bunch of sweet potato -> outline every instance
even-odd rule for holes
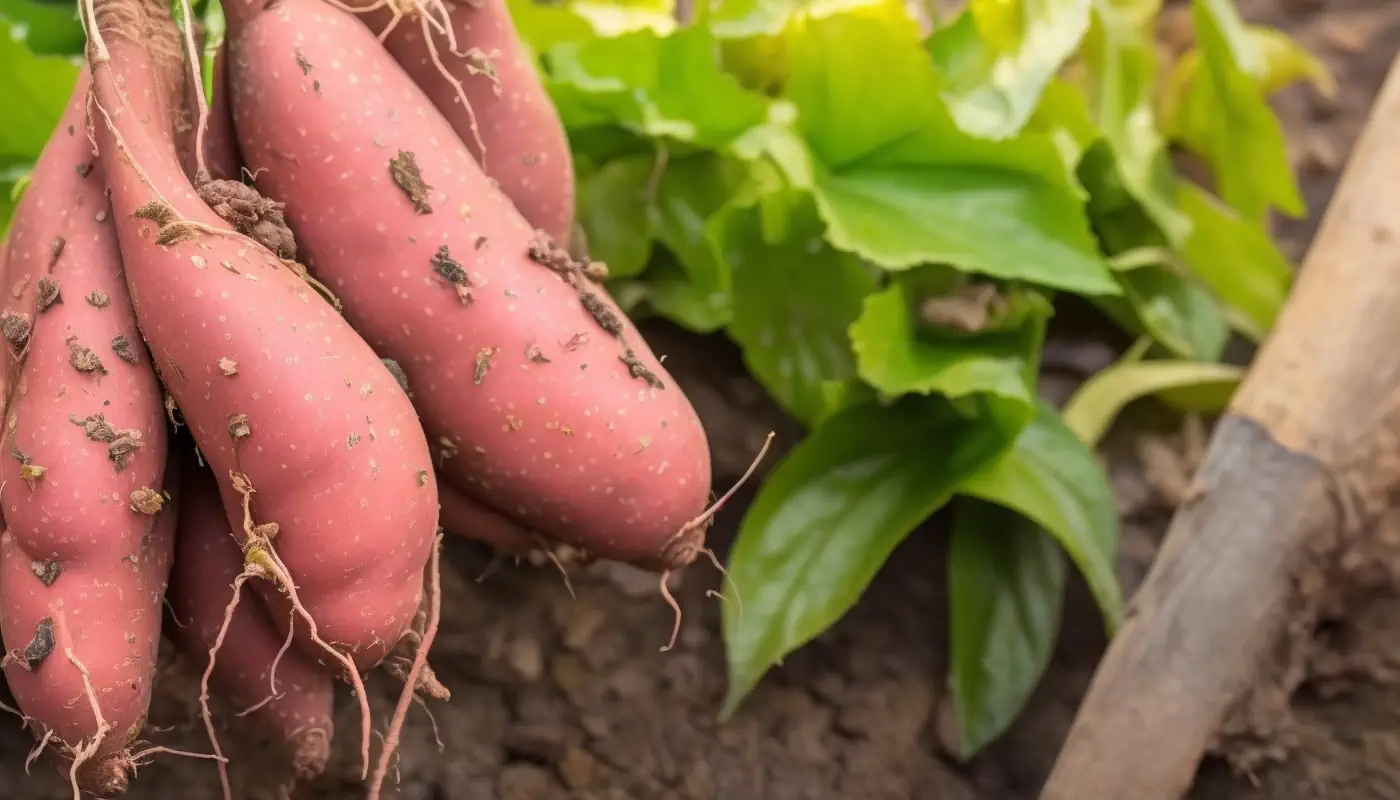
[[[711,469],[706,439],[691,405],[598,281],[606,269],[569,255],[575,193],[567,140],[501,0],[345,5],[318,0],[224,0],[230,35],[215,64],[213,104],[205,106],[194,33],[177,25],[163,0],[88,0],[80,5],[88,40],[86,63],[65,116],[37,164],[0,256],[5,458],[0,482],[0,628],[5,642],[4,676],[40,748],[59,754],[76,792],[119,795],[135,766],[155,752],[142,737],[162,631],[204,669],[201,702],[226,795],[229,787],[208,700],[214,694],[260,722],[304,778],[322,770],[330,747],[333,680],[349,680],[362,698],[361,759],[370,776],[371,724],[360,672],[383,665],[405,682],[369,787],[376,794],[414,692],[446,696],[425,665],[441,606],[435,592],[439,530],[487,542],[505,554],[551,553],[560,546],[664,573],[690,563],[702,547]]]

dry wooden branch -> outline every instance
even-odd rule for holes
[[[1317,616],[1318,595],[1330,590],[1322,576],[1346,543],[1364,536],[1400,484],[1400,163],[1400,61],[1395,60],[1283,312],[1216,432],[1188,503],[1178,510],[1161,553],[1129,609],[1127,622],[1107,651],[1040,800],[1165,800],[1182,797],[1190,788],[1201,759],[1229,714],[1237,712],[1285,639]]]

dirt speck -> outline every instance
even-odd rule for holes
[[[440,276],[452,286],[462,304],[467,305],[471,303],[472,299],[469,276],[465,268],[451,257],[449,249],[446,245],[442,245],[435,253],[431,260],[433,272]]]
[[[247,415],[242,413],[237,413],[229,416],[227,428],[230,437],[236,442],[241,439],[251,436],[251,427]]]
[[[491,367],[491,361],[492,357],[497,350],[492,348],[483,348],[477,354],[473,376],[473,384],[478,386],[482,384],[488,373]]]
[[[70,336],[65,342],[69,350],[69,362],[72,367],[81,373],[107,375],[108,371],[98,355],[90,348],[82,345],[76,336]]]
[[[39,313],[45,312],[53,305],[62,303],[58,279],[45,277],[39,280],[37,288],[37,309]]]
[[[619,359],[628,369],[631,377],[643,379],[653,389],[664,389],[665,385],[636,355],[629,347]]]
[[[35,560],[31,562],[31,570],[36,577],[46,586],[52,586],[57,580],[63,571],[61,563],[55,559],[51,559],[46,561],[41,561]]]
[[[22,663],[29,672],[38,668],[54,650],[56,643],[52,617],[44,617],[38,621],[33,636],[23,649],[21,653]]]
[[[231,377],[237,374],[238,363],[234,360],[226,357],[221,357],[218,362],[218,367],[221,373],[225,376]]]
[[[141,487],[131,492],[129,499],[131,509],[135,512],[149,516],[153,516],[161,511],[165,502],[165,498],[161,493],[146,487]]]
[[[409,383],[407,375],[397,361],[387,358],[381,359],[385,366],[398,384],[406,393],[409,392]]]
[[[117,432],[105,419],[105,414],[99,413],[80,419],[73,414],[69,414],[69,421],[84,428],[84,432],[89,440],[106,443],[113,442],[117,437]]]
[[[99,309],[107,307],[110,303],[110,298],[108,294],[100,290],[95,290],[85,297],[86,301],[91,305]]]
[[[123,334],[119,334],[111,340],[111,346],[114,353],[124,362],[131,365],[136,365],[141,363],[130,341]]]
[[[6,311],[0,314],[0,332],[9,343],[13,352],[18,354],[24,351],[29,340],[31,325],[29,315],[20,312]]]
[[[433,188],[424,182],[414,152],[401,150],[389,162],[389,168],[392,179],[402,189],[413,205],[416,212],[420,214],[427,214],[433,212],[428,200],[428,194]]]
[[[50,271],[55,267],[66,247],[67,242],[65,238],[61,236],[55,236],[50,245],[50,259],[48,267]]]

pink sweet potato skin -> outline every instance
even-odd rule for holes
[[[171,563],[173,522],[171,504],[147,514],[132,507],[132,492],[164,489],[167,441],[162,394],[141,341],[122,277],[114,220],[105,197],[100,168],[82,176],[76,168],[92,158],[82,122],[82,101],[88,82],[84,73],[67,112],[40,159],[16,215],[10,258],[25,273],[59,282],[59,299],[37,312],[19,382],[6,422],[11,448],[0,466],[0,497],[7,529],[0,537],[0,624],[7,653],[17,654],[29,645],[47,618],[55,641],[29,669],[24,657],[8,658],[4,673],[21,709],[71,747],[92,738],[98,729],[79,670],[68,657],[68,650],[86,669],[105,721],[112,726],[96,756],[81,772],[87,789],[106,793],[124,788],[127,775],[122,751],[140,734],[151,693],[160,631],[161,603]],[[89,347],[102,366],[79,370],[72,347]],[[48,471],[27,481],[17,454]],[[114,450],[138,435],[141,448],[114,459]],[[101,309],[83,298],[96,290],[109,296]],[[110,427],[102,431],[80,423],[98,416]],[[125,339],[127,359],[113,351],[118,336]]]
[[[246,238],[218,232],[228,227],[197,198],[174,153],[169,98],[180,98],[181,64],[148,55],[180,51],[168,41],[176,31],[161,0],[104,0],[97,11],[111,54],[110,66],[94,70],[97,102],[113,118],[126,146],[122,152],[101,115],[95,127],[119,225],[119,237],[138,320],[167,386],[218,481],[225,510],[234,531],[244,532],[242,499],[229,478],[231,471],[246,473],[254,488],[254,524],[278,523],[275,545],[324,639],[338,644],[363,667],[378,663],[411,623],[423,596],[423,576],[436,530],[437,502],[427,445],[410,402],[376,354],[324,300],[273,255]],[[176,217],[205,227],[157,244],[159,225],[135,214],[152,201],[164,201]],[[284,598],[271,581],[255,581],[282,631],[288,623]],[[297,642],[312,658],[329,660],[298,624]],[[148,186],[132,164],[139,165],[149,179]]]
[[[563,125],[517,32],[505,0],[481,0],[477,3],[448,1],[444,4],[450,14],[458,53],[477,51],[488,55],[498,81],[471,72],[469,67],[484,68],[482,61],[452,54],[446,36],[434,30],[431,37],[440,61],[461,85],[471,109],[463,105],[454,86],[433,62],[420,18],[401,20],[386,37],[384,45],[451,124],[472,155],[532,226],[545,230],[562,246],[567,246],[572,233],[575,205],[575,188],[572,157]],[[360,15],[376,34],[388,27],[393,13],[385,7]],[[366,0],[359,0],[349,5],[362,9],[373,4]],[[476,134],[486,149],[484,159]],[[474,113],[478,133],[472,130]]]
[[[223,624],[227,605],[232,600],[232,584],[243,569],[243,556],[225,515],[213,473],[187,462],[183,471],[181,507],[174,567],[170,583],[169,599],[176,624],[170,627],[171,637],[201,673],[209,663],[209,653]],[[331,745],[333,685],[327,672],[294,648],[283,655],[277,669],[278,695],[251,714],[274,744],[285,746],[299,779],[312,779],[323,772]],[[262,703],[271,693],[269,672],[286,638],[247,586],[231,621],[211,674],[211,686],[231,708],[240,711]]]
[[[381,355],[395,359],[404,370],[446,482],[528,527],[596,555],[658,569],[678,566],[667,542],[703,508],[711,485],[707,440],[691,405],[601,287],[589,286],[643,366],[663,388],[652,386],[621,361],[625,346],[584,309],[578,290],[528,256],[534,229],[489,182],[446,121],[361,23],[319,0],[283,0],[267,12],[255,0],[226,3],[235,128],[241,152],[265,193],[283,202],[302,257],[344,302],[347,315]],[[410,152],[430,191],[416,204],[391,170],[391,159],[402,165]],[[465,303],[433,265],[444,256],[460,263],[470,279],[471,301]]]

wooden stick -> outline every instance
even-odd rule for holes
[[[1166,800],[1188,792],[1204,753],[1233,705],[1243,701],[1285,634],[1294,635],[1317,614],[1316,593],[1328,589],[1319,569],[1335,562],[1342,541],[1363,535],[1400,480],[1400,154],[1400,60],[1396,58],[1283,311],[1216,432],[1188,502],[1177,511],[1161,553],[1128,610],[1128,620],[1109,647],[1040,798],[1046,800]]]

